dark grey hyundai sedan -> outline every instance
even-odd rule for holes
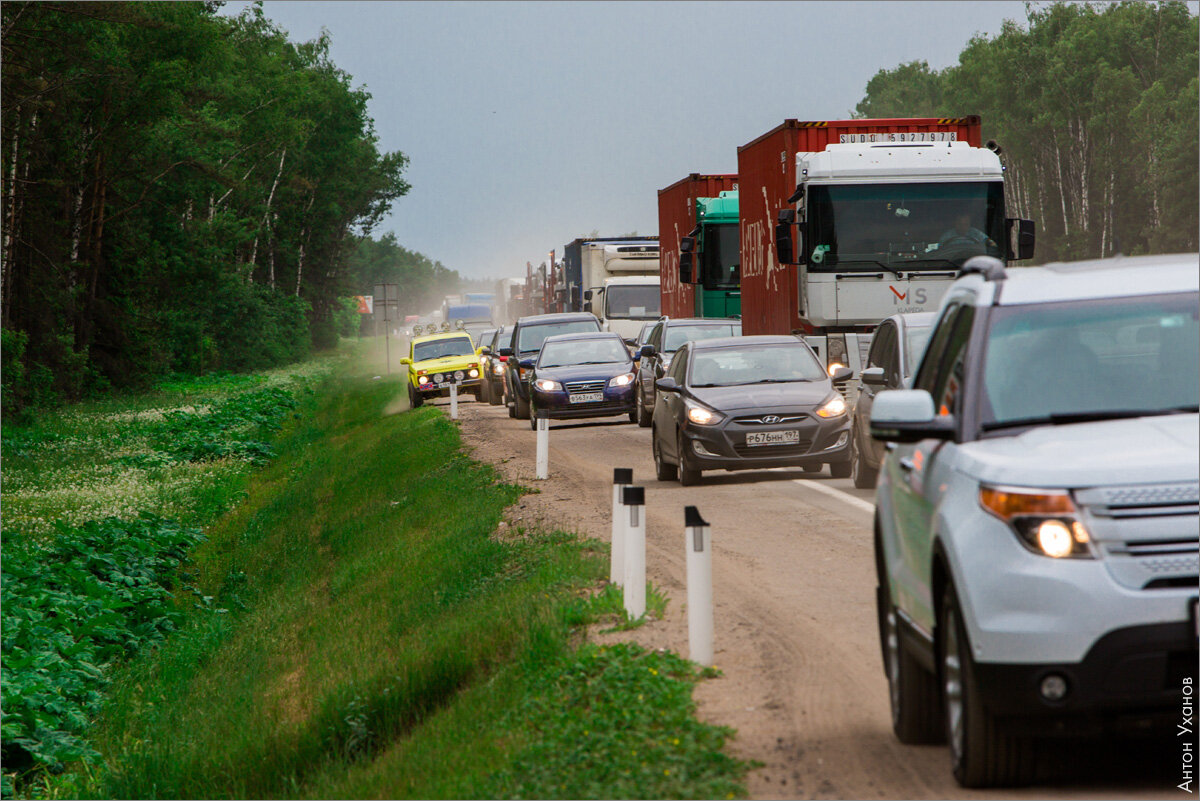
[[[808,345],[795,336],[749,336],[691,341],[678,350],[666,375],[655,383],[658,391],[652,419],[652,446],[658,480],[679,479],[682,485],[697,484],[704,469],[740,470],[798,466],[815,473],[828,463],[834,478],[850,476],[849,419],[845,402],[832,383],[850,378],[853,371],[840,367],[830,377]]]

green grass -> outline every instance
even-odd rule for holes
[[[628,623],[612,590],[596,592],[608,567],[605,545],[559,532],[523,531],[502,540],[492,535],[504,511],[523,491],[462,454],[457,427],[435,408],[387,414],[404,387],[399,379],[351,375],[336,380],[308,402],[283,438],[271,444],[275,458],[240,484],[238,506],[205,528],[206,541],[194,551],[187,577],[196,594],[176,594],[177,629],[155,648],[141,651],[114,674],[88,745],[104,758],[98,765],[79,764],[50,780],[45,792],[60,797],[724,797],[740,795],[746,765],[721,754],[728,731],[695,722],[690,689],[700,674],[680,658],[624,646],[595,647],[582,643],[582,622]],[[651,588],[647,606],[660,614],[666,600]],[[262,386],[218,388],[224,398]]]

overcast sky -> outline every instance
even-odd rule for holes
[[[736,172],[736,149],[787,119],[845,119],[863,97],[867,81],[880,69],[923,58],[936,70],[953,64],[973,34],[998,34],[1004,19],[1025,20],[1024,2],[525,2],[310,2],[266,0],[263,11],[296,42],[312,40],[328,29],[333,61],[367,91],[381,151],[402,151],[411,161],[405,176],[412,187],[373,234],[393,231],[400,243],[470,277],[524,275],[526,261],[541,263],[549,250],[597,230],[604,236],[657,233],[657,191],[692,173]],[[246,3],[230,3],[224,13],[236,14]]]

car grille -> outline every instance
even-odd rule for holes
[[[603,390],[608,382],[605,380],[594,380],[590,381],[579,381],[565,382],[564,386],[567,392],[572,393],[595,392]]]
[[[1075,492],[1075,498],[1082,510],[1084,521],[1115,579],[1123,585],[1135,589],[1152,589],[1197,585],[1200,566],[1200,483],[1184,482],[1171,484],[1089,488]]]
[[[734,445],[734,451],[739,456],[755,458],[762,457],[802,456],[808,453],[812,446],[812,439],[802,439],[798,442],[785,445],[766,445],[750,446],[743,444]]]
[[[733,422],[740,425],[773,425],[797,422],[807,419],[807,415],[800,414],[798,415],[759,415],[734,418]]]

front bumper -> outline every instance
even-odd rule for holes
[[[547,392],[535,387],[531,389],[534,405],[539,413],[545,412],[547,417],[553,419],[568,419],[619,415],[631,413],[635,408],[635,383],[620,387],[607,386],[602,390],[603,400],[580,403],[570,403],[570,393],[564,390]]]
[[[692,466],[704,470],[714,469],[741,470],[847,462],[850,457],[850,420],[848,415],[829,420],[785,410],[756,412],[750,415],[732,415],[717,426],[686,425],[682,430],[683,446],[688,452],[688,459]],[[747,434],[769,434],[796,431],[796,442],[780,444],[748,445]],[[747,418],[758,418],[772,413],[785,418],[784,422],[772,424],[756,424],[741,422]],[[790,417],[801,417],[797,420],[786,421]]]

